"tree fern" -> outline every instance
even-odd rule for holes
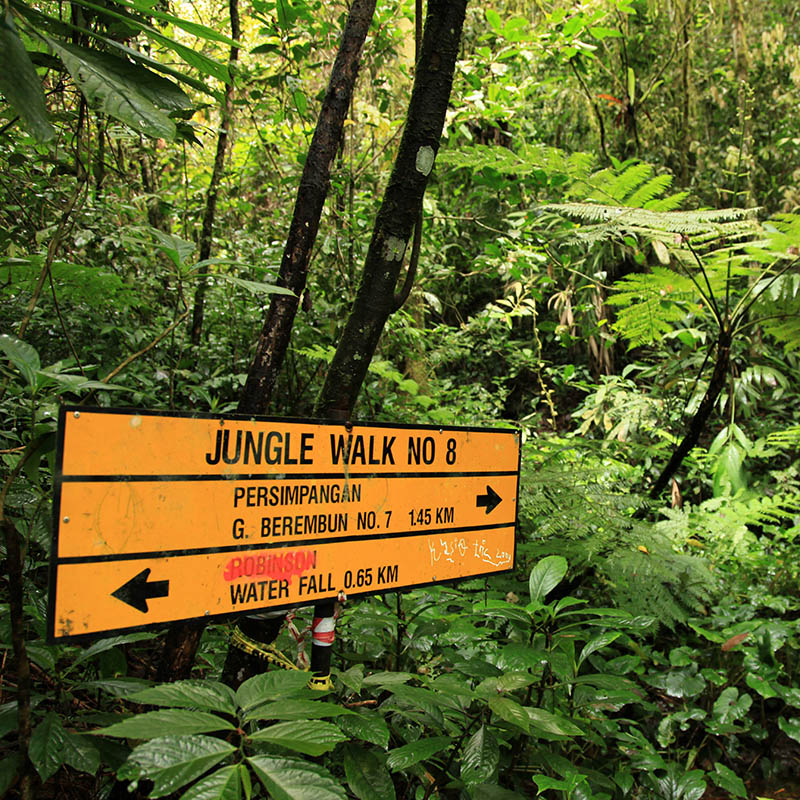
[[[607,593],[615,604],[635,615],[654,615],[661,624],[673,627],[704,606],[715,581],[700,558],[678,551],[668,537],[648,523],[634,518],[632,509],[641,502],[629,491],[640,470],[604,451],[599,453],[583,446],[564,441],[542,444],[523,470],[520,495],[520,521],[525,542],[519,548],[521,555],[534,560],[546,554],[564,554],[574,569],[592,571],[595,590]]]

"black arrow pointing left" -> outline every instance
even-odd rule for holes
[[[169,592],[169,580],[147,582],[151,570],[147,567],[112,593],[114,597],[144,613],[148,612],[147,599],[167,597]]]

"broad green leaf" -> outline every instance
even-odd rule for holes
[[[387,724],[379,712],[375,711],[367,711],[344,717],[337,723],[344,733],[351,739],[357,739],[377,745],[383,748],[388,747],[390,733]]]
[[[518,703],[508,698],[503,697],[489,698],[488,704],[493,713],[502,719],[518,727],[526,733],[530,733],[530,719],[524,707]]]
[[[276,0],[275,6],[277,14],[277,19],[279,27],[284,31],[288,31],[291,27],[296,18],[296,16],[288,0]]]
[[[714,704],[712,711],[713,715],[715,721],[724,724],[728,724],[745,717],[752,703],[752,699],[747,693],[743,693],[740,697],[737,687],[728,687],[722,691],[719,697]]]
[[[257,756],[246,759],[273,800],[345,800],[346,794],[340,783],[323,767],[314,763],[297,759]]]
[[[18,712],[17,701],[15,700],[6,703],[0,706],[0,739],[10,732],[17,730],[18,724]],[[388,737],[388,729],[387,734]]]
[[[558,585],[565,575],[568,567],[566,559],[562,556],[553,556],[544,557],[532,569],[529,580],[530,599],[532,603],[542,603],[549,592]]]
[[[589,641],[584,647],[578,659],[578,668],[584,662],[589,655],[605,647],[617,639],[622,633],[609,631],[600,634]]]
[[[248,737],[252,741],[267,742],[300,752],[307,755],[318,756],[334,748],[339,742],[346,741],[347,737],[336,725],[320,720],[308,720],[279,723],[257,731]]]
[[[241,684],[236,693],[236,701],[242,709],[247,712],[270,701],[295,697],[302,694],[308,685],[309,674],[299,670],[274,670],[253,677]]]
[[[288,699],[269,703],[259,706],[245,715],[245,721],[260,720],[302,720],[321,719],[347,715],[355,715],[354,711],[332,703],[301,699],[295,700]]]
[[[582,730],[569,719],[558,714],[552,713],[540,708],[528,707],[524,707],[529,719],[532,730],[538,730],[550,734],[568,736],[580,736],[584,735]]]
[[[348,688],[357,693],[360,691],[363,684],[364,674],[364,668],[363,664],[358,664],[345,671],[340,671],[336,673],[336,681],[341,683]]]
[[[207,733],[223,730],[235,730],[235,726],[230,722],[216,715],[203,711],[195,711],[175,709],[167,709],[142,713],[102,729],[90,732],[93,734],[135,739],[146,739],[162,736],[166,730],[175,735]]]
[[[253,281],[244,279],[223,273],[214,273],[214,280],[220,279],[236,285],[254,295],[267,294],[278,294],[291,296],[295,296],[293,292],[287,288],[272,283]]]
[[[452,741],[451,737],[442,736],[422,739],[407,744],[389,751],[387,759],[387,766],[392,771],[404,770],[413,765],[430,758],[448,747]]]
[[[152,687],[129,696],[132,701],[143,704],[184,708],[197,708],[221,712],[234,715],[237,708],[234,692],[227,685],[211,680],[190,679]]]
[[[241,770],[238,765],[223,767],[194,784],[181,796],[180,800],[241,800],[242,796]]]
[[[154,228],[149,229],[158,241],[157,247],[162,252],[172,261],[176,269],[180,271],[181,267],[192,254],[196,248],[195,244],[176,235],[167,233]]]
[[[344,769],[349,789],[361,800],[395,800],[395,789],[387,767],[385,754],[380,754],[372,749],[348,743],[343,750]]]
[[[502,20],[499,14],[494,9],[487,9],[485,12],[486,20],[495,33],[500,34],[503,28]]]
[[[714,772],[707,774],[717,786],[737,797],[748,797],[747,790],[742,780],[728,767],[718,762],[714,762]]]
[[[40,142],[49,142],[56,133],[49,122],[41,80],[38,75],[23,44],[16,31],[10,9],[6,8],[5,12],[0,15],[0,91],[15,111],[21,117],[31,134]]]
[[[69,732],[64,728],[58,715],[50,711],[37,726],[32,734],[29,749],[30,758],[43,781],[52,776],[62,764],[68,764],[77,770],[92,773],[96,772],[100,761],[99,754],[91,742],[83,736]]]
[[[145,679],[130,677],[128,678],[113,678],[90,681],[86,681],[74,684],[74,689],[90,690],[88,691],[98,690],[107,692],[113,696],[123,698],[150,687],[151,682]]]
[[[486,698],[493,697],[527,687],[537,679],[536,676],[526,672],[508,672],[501,676],[487,678],[476,687],[475,692],[477,696]]]
[[[781,731],[794,740],[800,743],[800,718],[796,717],[790,718],[779,717],[778,724]]]
[[[412,674],[405,672],[397,672],[384,671],[371,674],[364,677],[362,686],[378,686],[388,688],[394,685],[406,683],[414,677]]]
[[[308,104],[306,96],[301,90],[295,90],[292,95],[297,111],[301,116],[305,116]]]
[[[770,683],[763,678],[753,673],[748,673],[745,677],[745,681],[749,687],[758,693],[762,697],[766,699],[778,696],[778,691],[772,687]]]
[[[467,786],[472,786],[490,781],[494,778],[498,768],[500,752],[498,741],[483,724],[465,745],[461,758],[461,778]]]
[[[622,37],[622,33],[618,29],[599,26],[590,26],[589,31],[594,38],[602,39],[611,37],[614,38],[618,38]]]
[[[137,780],[145,777],[155,783],[149,797],[158,798],[172,793],[203,774],[236,750],[234,746],[223,740],[201,735],[167,735],[150,741],[135,748],[124,765],[118,771],[118,777],[124,780]]]
[[[97,52],[45,37],[49,46],[59,56],[74,80],[88,100],[110,116],[130,126],[134,131],[157,138],[174,139],[176,132],[175,124],[168,115],[120,77],[118,72],[107,69],[105,58],[100,58]]]
[[[117,19],[134,28],[142,31],[151,39],[158,42],[168,49],[176,53],[188,64],[199,70],[203,75],[212,76],[226,84],[231,80],[226,66],[193,49],[174,40],[158,32],[155,28],[128,14],[115,11],[109,5],[101,6],[86,0],[81,0],[81,5]]]
[[[15,337],[3,333],[0,337],[0,350],[3,354],[22,374],[26,382],[30,387],[34,387],[36,383],[36,373],[41,367],[39,355],[33,346]]]
[[[18,752],[13,752],[0,759],[0,797],[5,797],[6,793],[16,779],[21,760],[20,756]]]
[[[125,0],[116,0],[117,4],[126,7],[146,16],[154,18],[182,29],[186,32],[197,37],[230,45],[238,44],[234,40],[219,32],[202,24],[171,15],[157,9],[149,2],[129,2]],[[75,0],[77,4],[95,8],[96,5],[79,0]]]

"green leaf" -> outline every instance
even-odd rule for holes
[[[127,697],[150,686],[150,681],[140,678],[129,677],[131,678],[113,678],[79,682],[73,685],[75,689],[89,690],[90,691],[98,690],[107,692],[112,695],[120,698]]]
[[[82,651],[75,659],[70,668],[71,669],[80,664],[91,659],[104,652],[120,645],[146,640],[151,640],[153,637],[152,633],[143,632],[105,638],[97,641]]]
[[[487,9],[485,12],[486,19],[490,26],[496,34],[501,34],[503,26],[500,15],[494,9]]]
[[[296,109],[301,116],[305,116],[307,109],[307,100],[306,96],[303,92],[299,90],[295,90],[292,95]]]
[[[745,677],[745,681],[748,686],[759,694],[763,698],[767,699],[778,696],[778,691],[772,687],[770,683],[763,678],[753,673],[748,673]]]
[[[136,739],[146,739],[160,736],[167,730],[176,735],[214,732],[222,730],[235,730],[235,726],[228,721],[208,712],[171,709],[143,713],[107,727],[90,732],[93,734]]]
[[[294,292],[287,288],[271,283],[247,280],[234,276],[223,273],[215,273],[213,278],[227,281],[245,290],[254,295],[269,294],[278,294],[291,296],[295,296]]]
[[[118,772],[118,777],[124,780],[137,780],[145,777],[155,783],[149,797],[162,797],[176,791],[214,766],[236,750],[234,746],[222,740],[202,735],[167,735],[150,741],[135,748]]]
[[[99,754],[91,742],[81,735],[69,732],[64,728],[58,715],[50,711],[34,730],[30,740],[29,753],[32,762],[43,781],[51,777],[62,764],[68,764],[77,770],[93,774],[97,770],[100,760]]]
[[[0,760],[0,797],[4,797],[16,778],[20,765],[21,760],[19,752],[12,752]]]
[[[536,680],[536,676],[526,672],[509,672],[499,677],[490,677],[481,682],[475,689],[475,694],[480,697],[493,697],[527,687]]]
[[[411,674],[406,672],[400,672],[380,671],[364,677],[362,686],[378,686],[384,688],[389,688],[394,685],[405,683],[415,677]]]
[[[500,752],[497,740],[483,724],[470,739],[465,746],[461,759],[461,778],[467,786],[471,786],[493,780],[498,769]]]
[[[390,732],[384,719],[377,711],[357,713],[340,719],[337,724],[348,737],[368,742],[384,748],[388,747]]]
[[[343,751],[344,769],[347,782],[350,789],[360,800],[395,800],[395,789],[390,775],[386,765],[386,756],[373,750],[352,744],[347,744]]]
[[[181,57],[188,64],[194,67],[207,76],[212,76],[226,84],[231,80],[226,66],[193,49],[182,44],[160,33],[156,29],[127,13],[116,12],[109,5],[101,6],[86,0],[80,0],[81,5],[117,19],[130,26],[145,33],[151,39],[158,42]]]
[[[237,709],[236,700],[233,690],[219,682],[206,679],[202,680],[190,679],[148,688],[131,695],[129,699],[137,703],[162,706],[171,706],[181,708],[198,708],[221,712],[234,715]]]
[[[601,40],[605,38],[618,38],[622,37],[622,33],[618,29],[599,26],[590,26],[589,30],[592,36]]]
[[[296,15],[288,0],[276,0],[276,5],[275,3],[278,24],[282,31],[288,31],[291,27],[296,18]]]
[[[239,765],[225,766],[191,786],[181,797],[180,800],[241,800],[242,792],[241,771]]]
[[[566,559],[562,556],[552,555],[542,559],[532,568],[529,580],[530,599],[532,603],[542,603],[549,592],[558,585],[565,575],[568,567]]]
[[[579,668],[589,655],[605,647],[617,639],[622,633],[618,631],[614,632],[609,631],[600,634],[589,641],[584,647],[578,659],[578,666]]]
[[[794,740],[800,743],[800,718],[795,717],[787,719],[781,716],[778,720],[778,724],[781,731]]]
[[[40,142],[47,142],[53,139],[55,132],[49,121],[41,81],[20,38],[16,31],[10,9],[6,8],[5,13],[0,16],[0,91],[15,111],[21,117],[31,134]]]
[[[536,729],[549,734],[564,736],[580,736],[584,735],[582,730],[570,720],[558,714],[555,714],[540,708],[528,707],[524,707],[530,721],[532,729]]]
[[[275,670],[255,676],[242,683],[236,693],[236,701],[241,708],[247,712],[270,701],[294,697],[303,693],[307,686],[309,678],[307,673],[297,670],[279,671]]]
[[[279,723],[257,731],[248,737],[252,741],[266,742],[288,748],[309,755],[318,756],[332,749],[340,742],[347,740],[347,736],[334,724],[319,720],[308,720]]]
[[[322,766],[306,761],[295,759],[264,756],[257,756],[246,759],[273,800],[345,800],[346,794],[340,783]]]
[[[18,705],[16,700],[5,703],[0,708],[0,739],[12,731],[18,730]]]
[[[13,336],[3,333],[0,337],[0,350],[22,374],[29,386],[34,387],[36,383],[36,373],[41,367],[39,355],[33,346]]]
[[[488,704],[493,713],[502,719],[518,727],[526,733],[530,733],[530,719],[525,709],[518,703],[508,698],[503,697],[489,698]]]
[[[126,69],[125,62],[120,61],[119,69],[109,69],[106,62],[111,56],[104,54],[101,58],[98,52],[63,42],[59,42],[50,37],[44,37],[51,48],[61,59],[75,82],[90,103],[96,104],[99,110],[128,125],[135,131],[155,138],[174,139],[176,132],[175,124],[166,113],[158,108],[135,88],[135,84],[129,85],[119,74]],[[132,70],[145,68],[128,65]]]
[[[452,741],[451,737],[442,736],[420,739],[389,751],[387,765],[391,771],[397,771],[407,769],[408,767],[430,758],[448,747]]]
[[[747,790],[742,780],[729,768],[718,762],[714,762],[714,773],[708,773],[708,775],[717,786],[737,797],[748,797]]]
[[[259,720],[304,720],[321,719],[347,715],[356,715],[354,711],[332,703],[309,700],[282,700],[259,706],[244,716],[246,721]]]
[[[179,28],[190,34],[206,40],[215,41],[229,45],[239,44],[227,36],[204,25],[169,14],[159,10],[150,2],[127,2],[127,0],[116,0],[117,4],[126,7],[146,16],[154,18]],[[79,0],[74,0],[78,4],[97,9],[96,5]]]

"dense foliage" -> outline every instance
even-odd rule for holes
[[[161,685],[154,680],[162,636],[151,631],[104,639],[85,647],[44,644],[56,412],[63,403],[225,413],[235,409],[277,275],[299,178],[347,8],[324,0],[242,0],[238,59],[225,4],[8,0],[0,18],[0,453],[3,580],[0,584],[0,796],[17,796],[23,774],[34,775],[35,797],[328,798],[590,798],[650,800],[800,796],[800,593],[798,587],[800,401],[800,127],[800,8],[773,0],[589,0],[581,4],[508,1],[470,5],[441,149],[425,196],[419,265],[412,295],[388,321],[354,414],[360,419],[439,424],[519,424],[524,440],[516,569],[500,577],[371,598],[344,606],[338,624],[332,692],[311,691],[301,670],[271,670],[232,690],[219,680],[229,636],[224,624],[206,628],[192,679]],[[414,66],[414,3],[378,2],[290,346],[269,409],[276,416],[310,416],[351,307],[380,197],[402,130]],[[20,752],[17,693],[29,678],[16,656],[22,640],[31,672],[30,747]],[[210,185],[219,128],[229,133],[219,185]],[[210,191],[216,202],[209,256],[201,252]],[[190,323],[199,296],[205,308],[198,337]],[[285,629],[277,645],[292,655],[299,646]],[[310,613],[299,610],[292,626],[303,633]]]

